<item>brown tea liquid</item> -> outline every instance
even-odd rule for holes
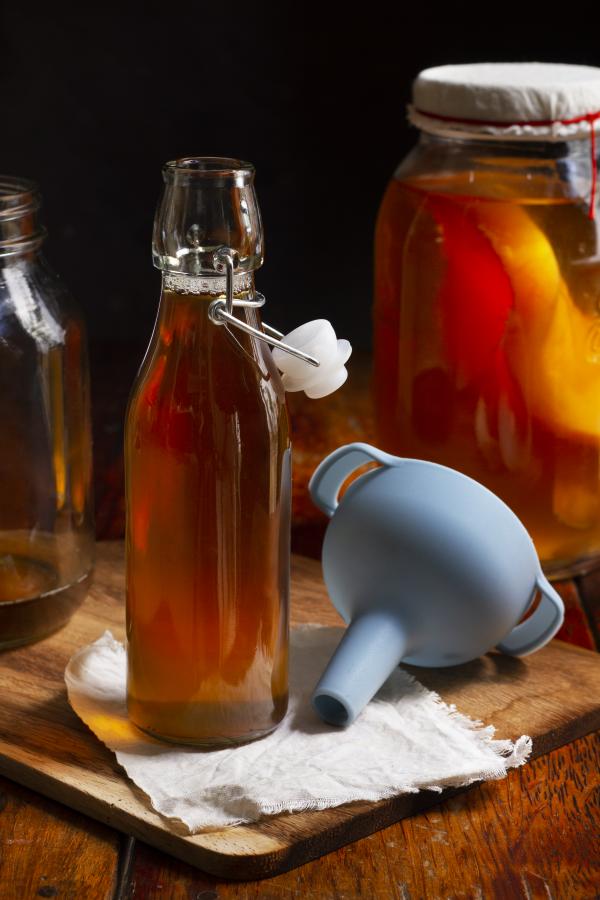
[[[83,601],[91,582],[90,566],[81,574],[80,556],[70,535],[38,534],[34,539],[28,531],[0,531],[0,648],[7,649],[45,637],[64,625]]]
[[[248,740],[268,732],[283,718],[287,704],[290,481],[290,449],[284,391],[269,352],[255,339],[210,322],[207,311],[214,296],[163,291],[156,332],[131,397],[126,432],[127,520],[127,571],[128,707],[131,720],[145,731],[168,740],[210,745]],[[235,313],[256,328],[259,324],[255,311],[242,308]]]

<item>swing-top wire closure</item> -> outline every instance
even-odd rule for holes
[[[234,298],[234,291],[233,287],[235,266],[234,253],[230,248],[222,247],[214,255],[216,269],[226,274],[226,299],[217,299],[210,304],[208,312],[209,317],[213,324],[220,325],[228,324],[270,345],[278,348],[300,359],[314,367],[319,367],[320,363],[317,359],[295,348],[281,340],[283,334],[270,326],[263,323],[263,331],[255,328],[237,318],[233,313],[234,307],[261,308],[265,303],[265,296],[255,290],[252,298],[240,299]]]

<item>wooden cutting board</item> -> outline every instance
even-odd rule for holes
[[[128,781],[109,752],[77,717],[68,704],[63,678],[64,668],[73,651],[97,638],[107,627],[121,640],[124,632],[124,575],[122,543],[99,544],[94,588],[69,625],[57,634],[32,646],[0,653],[0,773],[212,873],[226,877],[244,879],[268,877],[313,859],[440,801],[440,795],[428,792],[375,803],[357,802],[329,810],[281,815],[251,826],[241,826],[191,837],[152,811],[143,794]],[[468,715],[495,724],[498,737],[514,738],[526,732],[533,737],[533,755],[541,754],[600,727],[600,656],[556,641],[542,651],[522,661],[493,654],[468,665],[444,670],[413,669],[421,681]],[[293,562],[292,621],[339,624],[340,620],[328,601],[317,562],[297,557]]]

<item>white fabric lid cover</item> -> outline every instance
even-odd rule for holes
[[[409,119],[422,130],[438,133],[470,133],[509,138],[557,140],[590,134],[590,122],[597,128],[600,124],[600,68],[590,66],[531,62],[527,63],[489,63],[440,66],[422,71],[413,83],[412,104],[409,108]],[[577,122],[568,121],[588,116]],[[594,114],[598,114],[599,118],[593,121]]]

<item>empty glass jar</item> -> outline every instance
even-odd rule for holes
[[[46,233],[38,221],[40,198],[36,185],[21,178],[0,177],[0,504],[0,647],[14,646],[43,637],[63,625],[85,596],[93,563],[93,521],[91,503],[91,448],[88,365],[84,326],[73,301],[39,252]]]

